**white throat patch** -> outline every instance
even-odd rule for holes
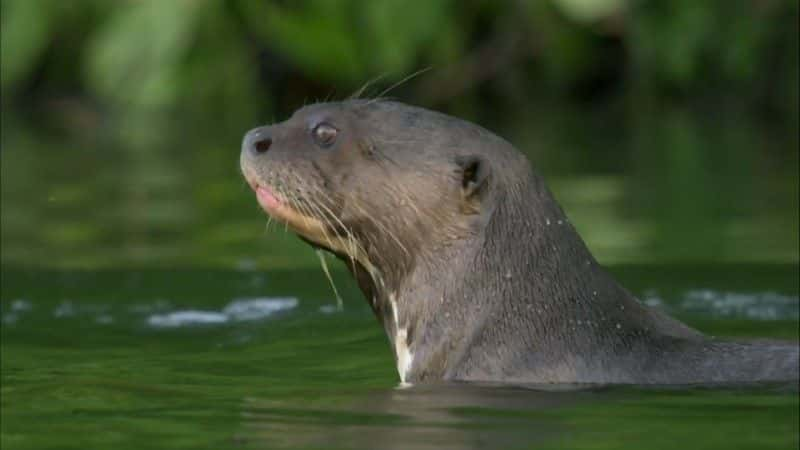
[[[410,350],[407,339],[407,328],[401,328],[399,324],[396,296],[393,293],[389,295],[389,300],[392,310],[395,328],[395,335],[393,341],[395,351],[397,368],[401,383],[401,386],[407,386],[411,384],[406,381],[413,362],[413,352]]]

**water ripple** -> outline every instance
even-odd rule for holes
[[[644,293],[642,300],[647,306],[689,312],[694,314],[707,315],[714,317],[735,318],[743,318],[755,320],[798,320],[800,316],[800,300],[797,296],[785,295],[770,291],[762,292],[728,292],[709,289],[693,289],[685,292],[672,299],[663,297],[654,290],[649,290]]]
[[[272,315],[278,312],[295,308],[298,304],[298,300],[292,297],[280,298],[262,297],[258,298],[245,298],[235,299],[227,305],[220,311],[182,310],[159,314],[152,314],[147,317],[146,323],[155,328],[174,328],[188,326],[224,324],[230,322],[237,322],[259,320]]]

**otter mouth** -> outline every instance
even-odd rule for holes
[[[303,212],[278,192],[267,185],[251,182],[251,186],[262,209],[271,217],[285,224],[294,231],[307,237],[312,238],[316,235],[325,235],[327,232],[326,228],[320,220]]]
[[[325,250],[335,254],[344,253],[340,242],[341,238],[334,230],[330,230],[328,226],[319,219],[303,211],[301,207],[294,202],[288,199],[280,193],[266,184],[259,183],[253,180],[247,180],[254,192],[259,206],[271,217],[279,222],[284,224],[312,247]]]
[[[299,214],[289,205],[287,201],[279,197],[273,190],[266,186],[253,183],[252,187],[256,195],[256,198],[259,204],[266,213],[279,220],[284,219],[288,222],[291,221],[292,215]]]

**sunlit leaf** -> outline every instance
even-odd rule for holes
[[[89,49],[86,74],[90,87],[102,96],[120,104],[131,104],[135,106],[161,106],[171,104],[180,92],[178,72],[189,45],[195,20],[203,5],[204,1],[174,1],[143,0],[121,3],[117,11],[95,34]]]

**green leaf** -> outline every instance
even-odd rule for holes
[[[0,64],[0,83],[5,90],[19,81],[29,74],[46,48],[52,33],[51,21],[54,15],[54,8],[46,2],[31,0],[5,0],[0,4],[2,8],[0,43],[0,54],[2,54],[2,64]]]
[[[341,2],[319,0],[311,2],[303,8],[283,8],[271,3],[247,3],[248,12],[245,14],[250,26],[266,44],[272,47],[288,59],[299,65],[308,76],[317,79],[323,78],[333,81],[350,81],[358,79],[363,75],[364,69],[358,57],[358,48],[351,18]]]
[[[115,103],[138,107],[159,107],[168,105],[174,102],[180,91],[179,67],[189,47],[195,19],[203,6],[204,1],[175,1],[141,0],[142,1],[122,3],[118,10],[93,37],[88,54],[86,74],[89,86],[99,94]]]

